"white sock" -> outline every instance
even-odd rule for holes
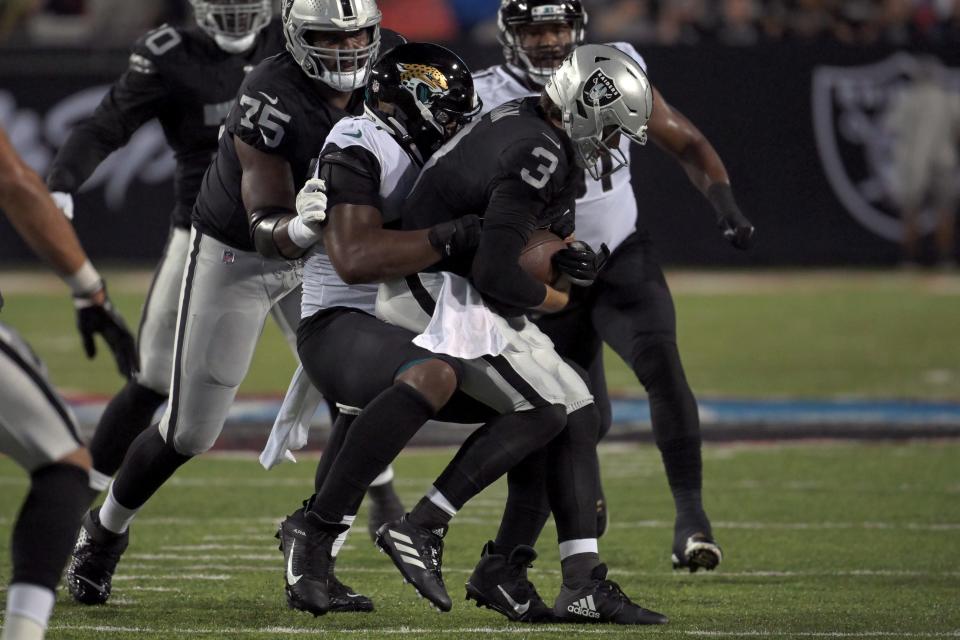
[[[23,583],[13,583],[8,590],[4,631],[2,636],[2,640],[31,640],[42,639],[54,605],[55,597],[54,592],[44,587]]]
[[[370,487],[375,487],[384,485],[392,481],[394,477],[394,472],[392,465],[388,465],[384,471],[380,474],[370,483]]]
[[[112,477],[96,470],[92,468],[89,472],[89,485],[94,491],[101,492],[107,489],[110,484]]]
[[[113,487],[112,482],[106,499],[100,509],[99,516],[100,522],[103,527],[112,532],[117,534],[121,534],[125,532],[140,509],[129,509],[121,505],[114,496]]]
[[[432,486],[428,491],[426,495],[429,501],[452,517],[457,514],[457,510],[441,492]]]
[[[570,556],[583,553],[591,553],[598,554],[598,542],[595,537],[590,539],[577,539],[560,542],[559,547],[560,557],[561,561]]]
[[[43,640],[45,633],[45,627],[33,620],[29,618],[14,614],[8,614],[5,618],[3,629],[0,633],[0,640]]]
[[[347,525],[348,529],[339,534],[333,543],[331,551],[331,556],[336,558],[341,548],[345,542],[349,533],[353,523],[357,516],[355,515],[344,516],[340,523]]]

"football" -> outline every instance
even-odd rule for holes
[[[563,240],[557,235],[546,229],[538,229],[533,232],[528,242],[520,254],[519,263],[524,270],[533,277],[546,284],[553,284],[556,280],[558,275],[553,265],[552,260],[553,255],[566,246]]]

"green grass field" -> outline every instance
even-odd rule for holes
[[[695,392],[703,396],[750,397],[874,397],[960,400],[960,275],[931,273],[813,271],[809,272],[679,272],[667,274],[677,305],[679,341],[687,373]],[[63,286],[52,276],[0,272],[0,288],[8,301],[0,320],[18,328],[47,362],[56,385],[65,391],[111,394],[122,385],[109,359],[86,362],[73,326],[73,312]],[[283,393],[294,365],[292,355],[273,323],[269,321],[253,365],[240,393]],[[150,274],[140,271],[107,271],[114,299],[132,325],[136,325]],[[608,382],[616,392],[643,394],[638,381],[617,356],[608,352]]]
[[[494,613],[463,601],[463,584],[485,540],[494,535],[506,489],[501,482],[475,499],[454,520],[444,557],[448,588],[454,600],[454,611],[440,615],[415,596],[386,558],[376,552],[366,535],[364,513],[339,562],[338,575],[376,600],[374,614],[332,614],[320,619],[284,608],[283,563],[272,536],[279,518],[296,506],[312,482],[312,459],[264,473],[253,459],[205,457],[186,465],[150,502],[133,526],[131,545],[118,571],[113,601],[104,608],[86,608],[72,603],[64,591],[55,612],[49,639],[90,640],[121,638],[152,640],[199,637],[255,639],[311,637],[375,638],[574,637],[842,637],[958,637],[960,629],[960,443],[728,445],[705,450],[706,503],[727,559],[711,574],[672,573],[668,559],[674,512],[657,454],[649,445],[604,447],[602,459],[612,523],[600,551],[612,568],[611,575],[635,600],[672,617],[667,627],[635,630],[604,626],[514,626]],[[405,452],[398,462],[399,489],[408,505],[415,500],[449,458],[450,450]],[[26,487],[26,477],[8,461],[0,460],[0,541],[0,585],[9,579],[8,541],[13,515]],[[549,525],[539,546],[541,555],[530,575],[550,602],[560,585],[554,531]]]

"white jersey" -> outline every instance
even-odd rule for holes
[[[587,190],[585,196],[576,201],[576,237],[586,242],[596,250],[604,242],[612,252],[635,230],[637,218],[637,204],[630,180],[630,169],[624,168],[597,182],[586,176]],[[539,94],[540,90],[529,81],[523,71],[514,65],[502,64],[473,74],[476,93],[482,99],[484,113],[510,100]],[[646,71],[646,63],[633,46],[627,43],[618,42],[609,44],[632,57]],[[629,160],[630,154],[630,140],[623,136],[619,148]]]
[[[341,120],[335,125],[326,139],[324,146],[334,144],[340,148],[359,147],[369,152],[377,162],[380,168],[379,187],[384,223],[399,219],[402,205],[421,170],[389,133],[380,128],[373,120],[365,116],[357,116]],[[318,243],[311,252],[304,266],[301,317],[306,318],[325,308],[338,307],[353,307],[373,315],[378,289],[378,284],[347,285],[338,275],[322,245]]]

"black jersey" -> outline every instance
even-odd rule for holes
[[[192,216],[194,224],[204,233],[241,250],[255,251],[250,235],[247,213],[241,197],[241,167],[234,144],[234,136],[261,152],[279,155],[289,163],[297,191],[306,181],[310,162],[318,156],[333,125],[343,117],[363,113],[363,88],[354,91],[345,111],[330,105],[325,96],[326,84],[308,77],[289,53],[285,51],[262,62],[247,76],[228,115],[215,162],[208,168]],[[381,50],[385,51],[404,40],[397,34],[384,30],[382,34]]]
[[[576,194],[582,181],[582,172],[573,165],[574,151],[569,139],[547,121],[538,105],[539,98],[531,97],[505,103],[468,126],[434,155],[425,167],[404,208],[403,227],[409,229],[422,229],[469,214],[476,214],[484,219],[480,245],[474,255],[463,255],[441,261],[433,269],[453,272],[472,278],[480,291],[508,308],[521,309],[540,305],[545,295],[545,288],[519,268],[519,254],[534,229],[548,227],[557,219],[574,211]]]
[[[247,72],[262,60],[283,50],[284,42],[280,20],[275,19],[259,33],[254,45],[245,52],[234,54],[222,50],[215,41],[198,27],[178,28],[164,25],[140,38],[132,48],[128,68],[113,85],[92,116],[75,126],[54,161],[47,181],[51,191],[75,192],[109,154],[124,145],[141,125],[154,117],[158,119],[176,159],[174,183],[175,205],[171,220],[176,226],[189,227],[191,209],[199,191],[203,175],[216,152],[219,129]]]

